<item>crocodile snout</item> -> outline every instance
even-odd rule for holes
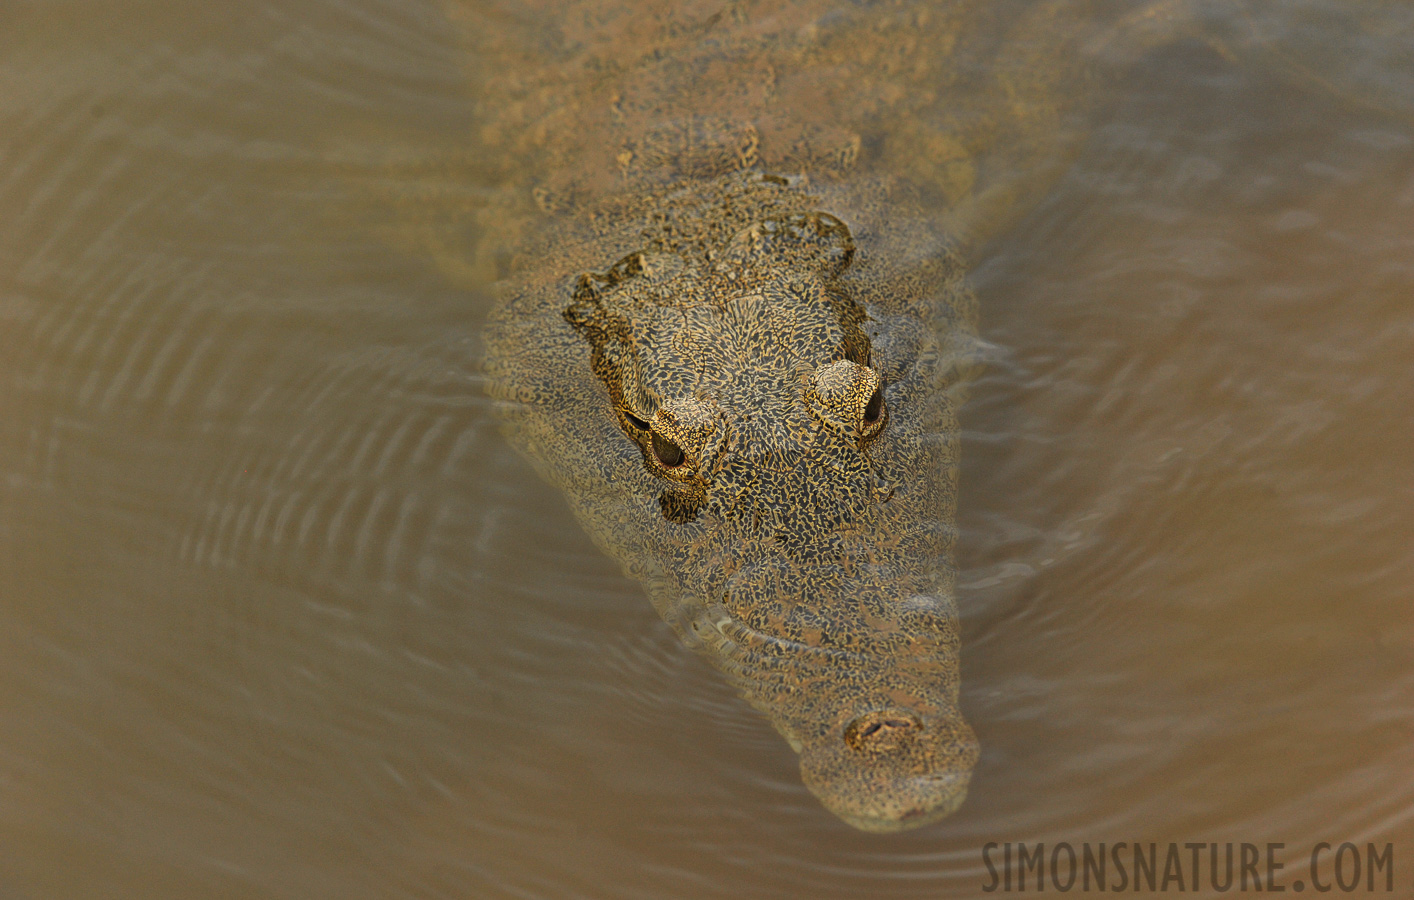
[[[980,747],[971,729],[960,716],[926,716],[898,707],[884,707],[855,716],[843,729],[802,747],[801,768],[804,782],[826,807],[854,827],[873,832],[895,832],[931,823],[956,810],[963,803]]]

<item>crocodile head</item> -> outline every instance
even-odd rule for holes
[[[645,583],[664,617],[723,672],[799,752],[803,781],[831,811],[861,830],[895,831],[931,822],[958,808],[965,796],[978,744],[958,709],[959,643],[951,561],[957,430],[946,371],[954,367],[927,317],[860,301],[865,290],[938,291],[938,284],[879,284],[849,274],[856,249],[848,228],[832,215],[812,211],[758,220],[698,256],[660,247],[628,255],[606,271],[582,276],[563,317],[589,346],[592,371],[602,386],[597,451],[610,459],[627,449],[635,465],[561,477],[591,531]]]

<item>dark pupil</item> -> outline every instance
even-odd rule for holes
[[[876,389],[865,408],[863,417],[865,424],[873,424],[879,420],[883,411],[883,402],[882,387]]]
[[[663,465],[670,468],[681,465],[684,460],[683,450],[674,443],[654,433],[652,440],[652,446],[654,454]]]

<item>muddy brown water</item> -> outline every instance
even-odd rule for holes
[[[966,409],[960,551],[965,710],[984,747],[966,807],[938,825],[893,837],[860,834],[833,818],[801,787],[793,754],[670,630],[571,520],[564,501],[500,440],[478,377],[479,331],[493,298],[483,272],[437,266],[397,237],[387,199],[426,196],[426,217],[451,234],[487,194],[474,153],[462,46],[437,6],[406,0],[316,0],[221,5],[91,0],[0,7],[0,898],[820,898],[981,896],[986,842],[1282,842],[1288,890],[1317,842],[1393,844],[1396,892],[1414,893],[1414,134],[1410,33],[1308,35],[1291,45],[1336,82],[1316,84],[1267,59],[1228,58],[1193,40],[1150,53],[1100,97],[1090,136],[1059,183],[1013,227],[972,254],[989,362]]]

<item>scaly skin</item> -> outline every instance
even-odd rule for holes
[[[962,804],[979,747],[959,708],[959,632],[952,561],[959,439],[956,412],[973,358],[975,312],[951,238],[963,224],[989,223],[1053,170],[1065,133],[1065,88],[1082,78],[1076,48],[1097,32],[1057,3],[656,5],[589,2],[555,9],[559,46],[514,45],[515,23],[461,9],[486,70],[481,139],[510,161],[502,175],[511,195],[534,197],[546,216],[521,220],[503,207],[499,232],[522,236],[486,338],[492,387],[513,439],[564,494],[589,533],[644,585],[664,619],[729,678],[799,752],[803,781],[831,811],[862,830],[894,831],[938,820]]]
[[[887,830],[937,819],[961,804],[978,747],[958,708],[958,631],[951,564],[958,438],[955,411],[973,330],[972,300],[945,245],[880,184],[860,181],[845,190],[816,192],[753,171],[666,189],[650,201],[656,215],[638,250],[603,274],[512,294],[489,331],[491,370],[514,439],[565,492],[588,531],[647,587],[659,611],[688,642],[708,655],[801,753],[804,782],[837,814],[861,828]],[[853,218],[857,237],[898,252],[864,255],[844,225],[820,208],[876,210]],[[883,409],[868,407],[881,385]],[[583,239],[586,256],[598,247],[592,236]]]

